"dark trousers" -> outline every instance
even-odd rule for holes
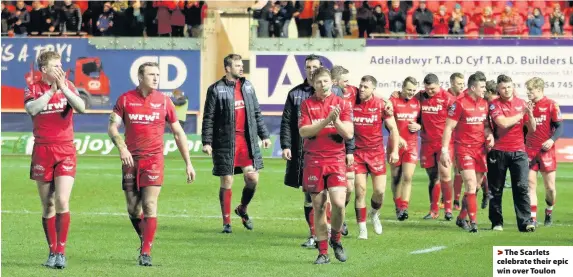
[[[295,18],[295,21],[297,25],[298,35],[299,38],[304,38],[311,37],[312,35],[312,29],[313,19],[301,19]]]
[[[490,201],[489,208],[489,218],[493,226],[499,225],[503,226],[502,201],[506,172],[509,168],[511,178],[513,201],[516,215],[518,230],[525,231],[526,225],[531,222],[531,214],[530,199],[528,193],[528,185],[529,163],[527,154],[523,151],[513,152],[506,152],[495,150],[491,150],[488,154],[488,173],[487,173],[489,188],[493,197]]]

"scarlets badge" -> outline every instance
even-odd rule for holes
[[[490,110],[494,110],[495,109],[495,105],[493,104],[491,104],[489,108]]]

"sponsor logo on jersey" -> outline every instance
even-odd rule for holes
[[[422,105],[422,109],[421,107],[422,112],[431,113],[437,113],[443,109],[443,106],[439,104],[439,105],[436,106]]]
[[[481,116],[467,117],[466,118],[466,123],[471,124],[478,124],[483,122],[486,121],[487,117],[485,114]]]
[[[159,109],[162,105],[161,103],[158,104],[154,103],[150,103],[150,106],[155,109]]]
[[[410,121],[408,120],[413,120],[417,119],[418,113],[419,112],[414,112],[410,113],[396,113],[396,119],[399,120],[403,121],[405,120]]]
[[[317,124],[326,119],[322,118],[318,118],[320,119],[312,119],[311,122],[313,124]],[[334,126],[333,122],[328,123],[325,127],[326,128],[333,128]]]
[[[546,120],[547,122],[547,117],[546,115],[542,115],[538,117],[535,117],[535,121],[537,125],[542,125]]]
[[[150,114],[128,114],[128,116],[131,122],[136,123],[143,123],[147,124],[156,121],[154,120],[159,120],[159,118],[160,114],[158,112],[154,112]]]
[[[61,112],[65,109],[68,103],[66,98],[62,98],[61,100],[60,98],[60,102],[54,103],[50,103],[45,106],[42,112],[42,114],[46,113],[50,113]]]
[[[354,120],[352,120],[356,123],[363,123],[370,124],[374,123],[378,121],[378,115],[373,115],[369,117],[354,117]]]

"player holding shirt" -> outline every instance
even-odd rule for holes
[[[445,220],[452,220],[452,201],[451,168],[439,162],[443,154],[442,147],[442,138],[449,106],[454,102],[454,98],[445,90],[440,87],[438,77],[434,74],[428,74],[424,79],[425,91],[420,92],[421,110],[421,122],[423,127],[421,133],[422,144],[421,151],[421,166],[426,169],[427,174],[429,178],[429,188],[431,204],[430,209],[430,213],[423,219],[436,219],[439,215],[440,186],[445,200]],[[453,155],[453,151],[448,151],[449,155]],[[446,147],[453,148],[453,143]]]
[[[243,67],[242,56],[235,54],[229,54],[224,59],[225,76],[210,86],[205,100],[202,132],[203,152],[212,157],[214,166],[212,172],[214,176],[218,176],[220,180],[219,197],[223,222],[223,228],[222,233],[232,233],[230,213],[231,209],[232,189],[235,174],[243,173],[243,177],[245,184],[242,193],[240,205],[235,208],[235,212],[241,219],[243,226],[248,230],[253,230],[253,223],[247,212],[247,208],[254,196],[259,179],[258,171],[264,167],[262,156],[258,143],[261,138],[263,147],[267,148],[271,146],[270,136],[265,125],[253,85],[243,75]]]
[[[558,103],[544,96],[544,92],[545,82],[540,78],[536,77],[526,81],[527,93],[528,99],[534,103],[533,115],[537,124],[537,129],[533,132],[528,132],[526,138],[526,149],[528,154],[530,167],[529,174],[529,193],[531,204],[531,209],[532,217],[536,225],[537,201],[537,171],[541,172],[545,187],[545,200],[546,204],[544,225],[548,226],[552,225],[552,212],[556,198],[556,189],[555,182],[557,163],[554,143],[563,134],[563,127],[561,114]]]
[[[57,52],[49,51],[41,53],[37,60],[38,67],[42,75],[42,79],[26,88],[24,98],[25,111],[32,117],[34,142],[30,172],[30,179],[35,180],[42,204],[42,223],[49,248],[49,256],[44,266],[61,269],[67,266],[65,251],[70,221],[69,201],[76,173],[76,150],[74,145],[73,116],[74,110],[80,113],[85,112],[85,104],[73,84],[67,80],[62,68],[61,57]]]
[[[450,75],[450,83],[451,87],[447,91],[458,100],[464,96],[464,86],[465,86],[464,82],[465,76],[461,73],[457,72]],[[460,210],[460,202],[459,202],[461,194],[462,186],[462,177],[458,169],[454,168],[454,173],[455,173],[453,185],[454,193],[454,210]],[[454,166],[455,167],[455,163]]]
[[[122,186],[126,198],[128,213],[133,226],[141,240],[141,252],[139,258],[139,266],[151,266],[152,262],[150,254],[157,226],[157,202],[164,179],[164,155],[163,157],[165,123],[167,122],[172,130],[177,146],[186,165],[185,170],[188,184],[195,180],[195,172],[189,157],[187,138],[176,116],[174,105],[166,95],[156,90],[159,79],[159,68],[157,63],[149,62],[141,64],[138,70],[139,84],[137,88],[123,94],[119,97],[111,114],[108,129],[108,133],[113,142],[119,150],[122,163]],[[119,132],[119,127],[123,123],[125,127],[125,142]],[[143,222],[141,222],[141,215],[143,211]]]
[[[346,181],[345,145],[343,141],[353,138],[352,110],[348,102],[333,94],[331,90],[332,84],[330,72],[324,68],[318,68],[314,74],[312,82],[315,92],[313,96],[303,101],[300,112],[299,121],[299,132],[301,137],[305,138],[304,148],[305,154],[304,158],[303,187],[305,191],[311,193],[314,213],[316,234],[319,254],[314,264],[325,264],[330,262],[328,255],[328,233],[325,212],[325,207],[328,193],[332,206],[330,246],[334,249],[335,257],[340,261],[345,262],[347,257],[340,241],[342,227],[345,215]]]
[[[518,230],[522,232],[534,232],[536,227],[531,218],[530,199],[528,193],[528,180],[529,168],[528,159],[525,147],[523,129],[526,125],[529,132],[536,132],[536,123],[532,111],[532,103],[527,103],[514,95],[515,90],[511,78],[500,74],[497,87],[500,97],[492,101],[489,108],[496,142],[493,148],[488,154],[488,183],[493,197],[490,201],[489,216],[493,230],[503,231],[502,199],[503,195],[504,179],[509,168],[511,177],[513,198]]]
[[[493,146],[493,136],[491,130],[487,121],[488,105],[487,101],[483,99],[487,78],[482,74],[477,73],[471,75],[468,80],[468,90],[466,94],[451,105],[443,134],[442,145],[449,145],[453,136],[455,147],[455,156],[456,168],[460,170],[463,180],[466,185],[465,195],[464,196],[467,202],[467,213],[463,209],[456,221],[457,225],[471,232],[477,232],[477,202],[476,195],[478,184],[482,179],[487,170],[486,159],[486,138],[490,147]],[[452,162],[450,158],[450,147],[443,147],[442,150],[441,162],[444,167],[449,167]],[[470,226],[468,229],[466,219],[469,212]]]
[[[397,125],[399,136],[398,146],[399,148],[399,159],[396,164],[391,164],[392,182],[392,191],[396,207],[397,219],[401,221],[408,219],[408,209],[411,192],[412,180],[418,158],[418,132],[421,128],[420,121],[420,102],[415,96],[418,83],[416,79],[412,77],[407,77],[402,84],[402,91],[399,92],[399,96],[393,96],[389,99],[392,105],[394,117]],[[394,143],[390,140],[388,144],[389,151],[394,147]]]
[[[372,178],[373,190],[371,201],[371,208],[369,215],[376,234],[382,234],[382,226],[379,216],[384,196],[384,192],[386,187],[386,171],[385,152],[383,142],[382,124],[385,123],[390,132],[390,140],[393,146],[390,153],[389,160],[392,165],[398,161],[398,144],[399,136],[395,121],[392,113],[387,111],[385,101],[372,95],[377,85],[377,80],[369,74],[361,78],[359,96],[353,109],[354,113],[354,130],[356,147],[355,154],[356,173],[355,186],[356,193],[355,204],[356,214],[359,231],[358,239],[367,239],[366,216],[366,199],[367,174],[370,174]]]

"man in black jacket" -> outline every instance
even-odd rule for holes
[[[310,83],[313,73],[322,66],[319,56],[313,55],[308,55],[305,60],[306,79],[303,83],[293,88],[288,94],[284,108],[281,122],[280,135],[280,140],[282,152],[282,157],[287,161],[286,168],[286,172],[284,180],[284,184],[291,187],[298,188],[302,186],[303,154],[303,141],[299,134],[298,123],[298,115],[300,110],[300,106],[303,101],[313,95],[314,91]],[[304,208],[305,218],[309,227],[310,235],[306,242],[301,245],[303,247],[315,248],[314,223],[312,205],[310,194],[305,192]],[[347,155],[352,155],[354,148],[354,140],[346,142],[346,151]],[[333,86],[332,90],[337,96],[342,96],[342,89],[337,86]],[[345,237],[348,233],[345,223],[342,232]]]
[[[232,233],[230,217],[233,175],[243,172],[245,184],[242,194],[241,203],[234,212],[241,217],[244,227],[249,230],[253,230],[253,223],[247,213],[247,207],[254,195],[258,180],[258,170],[263,168],[262,154],[258,144],[258,137],[262,140],[263,147],[268,148],[271,144],[268,131],[264,123],[255,91],[250,81],[243,77],[243,64],[241,56],[236,54],[230,54],[224,60],[224,64],[226,75],[220,80],[209,87],[205,101],[202,128],[202,134],[203,152],[212,157],[214,166],[212,174],[220,177],[220,186],[219,197],[223,220],[223,233]]]

